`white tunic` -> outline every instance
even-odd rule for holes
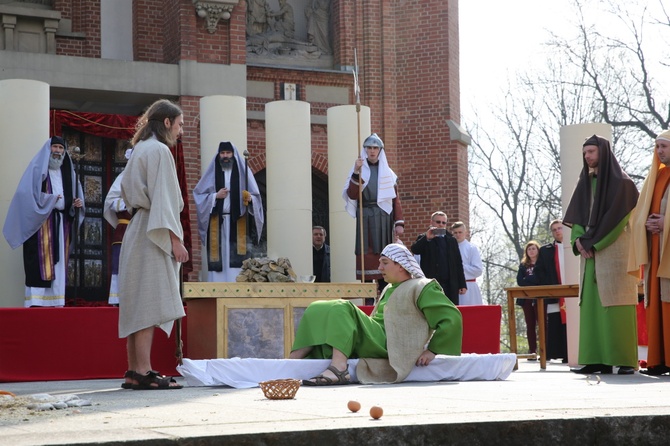
[[[459,305],[483,305],[483,300],[480,289],[475,279],[483,274],[483,266],[478,248],[467,240],[459,242],[459,248],[462,258],[464,274],[466,279],[467,291],[464,295],[459,295]]]

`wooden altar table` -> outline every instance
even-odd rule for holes
[[[316,300],[376,298],[377,292],[377,283],[298,283],[294,282],[278,283],[234,282],[186,282],[184,286],[184,297],[188,310],[187,326],[189,334],[187,348],[190,359],[206,359],[240,357],[277,359],[288,358],[298,324],[307,306]]]
[[[545,331],[545,311],[543,298],[573,298],[579,296],[579,285],[575,284],[569,285],[547,285],[505,288],[507,295],[508,317],[510,344],[510,349],[512,353],[517,353],[516,327],[514,304],[514,298],[534,299],[538,300],[537,304],[539,335],[539,340],[538,344],[540,359],[540,369],[546,370]],[[517,354],[517,357],[528,357],[528,355],[521,355]],[[518,368],[518,361],[515,370]]]

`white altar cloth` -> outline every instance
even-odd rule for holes
[[[259,382],[284,378],[308,379],[322,373],[331,362],[326,359],[272,359],[250,358],[233,358],[229,359],[194,360],[184,359],[182,365],[176,368],[190,386],[229,386],[235,388],[248,388],[257,387]],[[464,354],[460,356],[451,356],[439,355],[427,366],[415,367],[404,381],[458,381],[505,380],[513,370],[516,363],[516,354]],[[357,359],[349,359],[348,364],[352,383],[358,383],[356,372]]]

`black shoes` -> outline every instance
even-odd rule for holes
[[[588,375],[597,373],[604,374],[613,374],[613,366],[602,364],[591,364],[585,366],[581,368],[572,368],[571,371],[575,373]],[[635,373],[634,368],[629,366],[619,366],[617,374],[622,375],[631,375]],[[670,371],[669,367],[666,371]]]
[[[586,374],[584,375],[597,373],[606,374],[612,374],[613,367],[608,365],[602,364],[591,364],[585,366],[581,368],[571,368],[572,372],[580,374]]]
[[[640,370],[640,373],[645,375],[652,376],[660,376],[665,374],[670,373],[670,367],[663,365],[659,365],[657,366],[649,367],[645,370]]]

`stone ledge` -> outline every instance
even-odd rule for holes
[[[376,284],[370,283],[299,283],[295,282],[275,283],[243,282],[186,282],[184,286],[184,299],[215,298],[282,298],[295,297],[356,299],[361,298],[376,298]]]

